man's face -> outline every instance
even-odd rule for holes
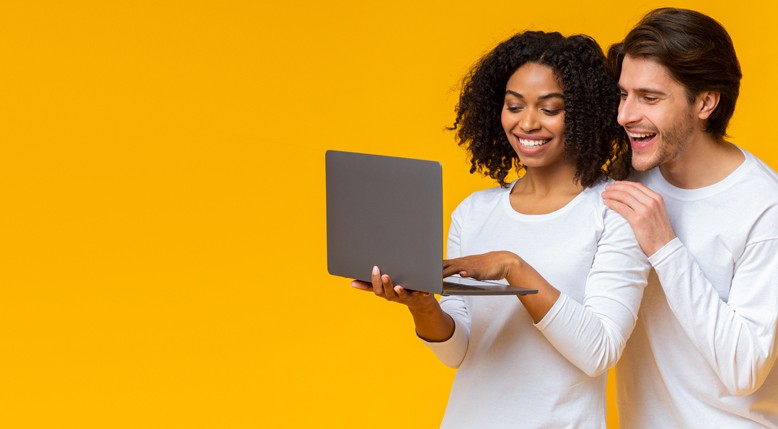
[[[618,122],[627,130],[633,151],[632,164],[637,171],[645,171],[672,161],[684,152],[693,136],[697,122],[692,110],[693,106],[688,103],[685,88],[671,77],[665,67],[651,59],[625,56],[619,82],[621,98],[619,107]]]

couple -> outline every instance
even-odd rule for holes
[[[740,69],[729,34],[714,19],[689,10],[659,9],[648,14],[622,41],[610,48],[607,60],[595,42],[583,36],[563,37],[557,33],[523,32],[504,42],[481,59],[465,79],[454,128],[472,158],[471,172],[479,171],[497,180],[501,186],[472,194],[453,212],[443,276],[458,274],[483,279],[505,279],[509,284],[539,289],[539,294],[517,297],[442,297],[439,304],[434,297],[393,285],[389,276],[374,269],[372,283],[352,281],[352,286],[409,306],[419,338],[447,365],[458,368],[442,427],[568,427],[605,428],[606,374],[616,364],[619,413],[622,428],[778,427],[778,370],[771,371],[775,359],[778,312],[778,175],[760,160],[723,139],[739,93]],[[520,179],[506,184],[505,177],[514,168],[526,171]]]

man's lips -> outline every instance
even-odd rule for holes
[[[644,149],[646,147],[653,141],[657,134],[656,132],[640,130],[626,130],[627,133],[634,148],[638,150]]]

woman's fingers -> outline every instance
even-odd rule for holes
[[[367,282],[357,280],[353,280],[350,284],[350,286],[356,289],[362,290],[365,291],[373,291],[372,284]]]
[[[378,296],[384,297],[384,290],[383,283],[381,279],[380,271],[377,266],[373,267],[371,279],[372,287],[373,292]]]
[[[463,277],[477,277],[478,270],[475,266],[479,262],[471,257],[464,257],[450,260],[444,260],[443,277],[448,277],[457,274]]]
[[[394,289],[400,299],[401,302],[405,302],[429,296],[430,295],[428,292],[414,291],[409,291],[405,289],[401,286],[395,286]]]
[[[462,258],[455,258],[457,259],[444,260],[443,267],[443,277],[448,277],[453,275],[458,274],[462,275],[463,269],[463,263]]]
[[[382,275],[381,278],[383,285],[384,290],[385,298],[391,301],[397,301],[398,299],[396,292],[394,291],[394,287],[388,275]]]
[[[382,275],[377,267],[374,267],[371,277],[371,282],[353,280],[349,285],[354,288],[365,291],[372,291],[376,295],[391,301],[401,303],[410,306],[418,304],[420,299],[429,299],[430,294],[425,292],[411,291],[407,290],[401,286],[394,286],[389,275]]]

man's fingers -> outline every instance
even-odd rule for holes
[[[642,185],[631,182],[616,182],[613,184],[606,186],[606,190],[601,196],[606,200],[616,200],[628,206],[639,216],[645,217],[660,210],[664,210],[664,204],[661,195],[655,193],[649,189]]]
[[[661,201],[661,196],[643,185],[635,182],[622,181],[606,186],[606,192],[610,191],[623,192],[629,194],[642,204],[650,207],[654,205],[654,202]]]
[[[631,224],[635,212],[630,207],[623,203],[616,200],[604,199],[604,204],[611,209],[615,211],[625,218],[627,222]]]
[[[638,212],[642,206],[646,206],[652,200],[640,191],[626,186],[618,186],[610,185],[611,187],[607,188],[602,194],[603,199],[606,200],[616,201],[623,204],[633,211]]]
[[[644,194],[650,197],[656,199],[654,198],[660,195],[653,191],[649,188],[642,184],[637,182],[623,181],[615,181],[611,186],[617,186],[621,187],[622,186],[631,188]]]

